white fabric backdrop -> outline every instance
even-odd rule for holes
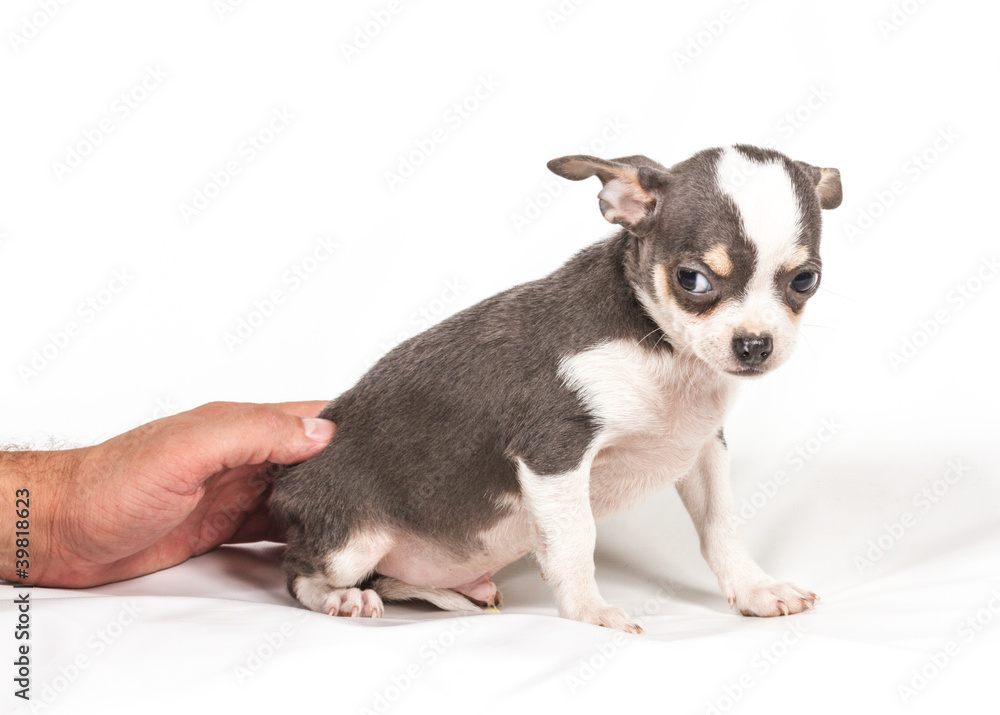
[[[169,570],[128,582],[82,591],[34,589],[32,614],[33,694],[43,712],[92,713],[171,712],[401,712],[540,712],[544,706],[586,712],[794,712],[937,712],[979,709],[992,698],[1000,637],[1000,535],[997,531],[997,462],[986,455],[965,456],[969,470],[925,513],[912,504],[917,492],[944,482],[946,455],[899,460],[897,481],[886,484],[887,465],[856,465],[822,453],[787,488],[796,494],[774,496],[743,528],[766,569],[817,591],[823,599],[814,611],[786,618],[752,619],[730,613],[697,549],[694,531],[673,492],[599,525],[598,578],[604,597],[638,615],[646,633],[634,637],[559,619],[534,561],[526,558],[500,572],[497,581],[506,598],[503,614],[457,617],[420,605],[389,605],[383,621],[336,619],[304,611],[285,593],[278,545],[224,548]],[[877,557],[868,544],[906,511],[914,516],[881,558],[866,567],[855,559]],[[13,628],[12,588],[2,587],[5,633]],[[737,479],[740,493],[751,494],[758,487],[748,479]],[[72,670],[79,655],[86,666]]]

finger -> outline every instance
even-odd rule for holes
[[[215,401],[203,404],[190,410],[191,413],[203,416],[216,416],[232,410],[241,408],[247,406],[251,403],[245,403],[226,401]]]
[[[214,416],[209,416],[199,420],[188,428],[184,445],[188,459],[194,460],[197,472],[205,477],[225,469],[264,463],[291,464],[302,461],[318,453],[331,439],[335,430],[334,424],[327,420],[315,418],[303,418],[286,413],[276,407],[265,405],[245,405]]]
[[[274,403],[267,403],[269,406],[274,407],[286,413],[305,418],[318,416],[327,405],[329,401],[292,401],[294,402]]]
[[[262,403],[266,406],[274,407],[284,412],[305,418],[318,416],[329,401],[290,401],[279,403]],[[215,401],[198,406],[190,412],[205,416],[216,416],[233,410],[251,406],[256,403],[247,403],[220,401]]]

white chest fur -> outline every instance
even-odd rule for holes
[[[591,449],[596,454],[591,471],[591,504],[596,517],[624,509],[653,490],[680,479],[688,473],[705,443],[714,438],[722,424],[733,388],[733,380],[712,370],[695,358],[669,354],[665,351],[654,352],[624,341],[611,341],[565,359],[561,366],[561,374],[569,386],[576,390],[601,425]]]

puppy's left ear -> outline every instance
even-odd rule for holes
[[[638,156],[609,161],[586,155],[572,155],[551,160],[546,164],[552,172],[564,178],[577,181],[597,175],[604,186],[598,195],[600,210],[607,221],[633,229],[654,210],[657,203],[657,190],[665,186],[667,179],[666,172],[659,169],[656,163],[645,157]]]
[[[822,209],[836,209],[841,203],[843,198],[840,171],[834,168],[819,168],[800,161],[794,163],[804,170],[813,183]]]

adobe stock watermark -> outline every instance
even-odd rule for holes
[[[362,22],[355,26],[350,34],[350,39],[341,42],[339,48],[343,57],[348,64],[352,64],[376,39],[392,25],[395,20],[403,11],[405,7],[413,4],[413,0],[390,0],[382,7],[372,10],[367,18]]]
[[[38,377],[80,338],[87,326],[95,322],[133,282],[134,278],[127,268],[114,269],[110,278],[101,289],[83,299],[75,306],[74,317],[64,322],[61,326],[47,333],[45,342],[31,351],[30,356],[17,366],[18,375],[25,386]]]
[[[235,156],[224,162],[220,168],[211,170],[206,180],[193,191],[189,200],[178,203],[177,210],[185,224],[202,215],[222,194],[243,171],[272,145],[281,134],[285,132],[297,117],[285,106],[273,108],[270,117],[256,130],[249,134],[239,142],[236,148]]]
[[[933,139],[903,162],[899,174],[873,195],[866,204],[857,210],[855,222],[843,224],[845,236],[850,244],[854,244],[868,232],[906,192],[933,168],[961,137],[953,127],[949,126],[938,130]]]
[[[509,218],[516,233],[520,235],[548,209],[563,192],[566,181],[553,175],[545,180],[525,199],[522,210],[509,213]],[[598,133],[580,147],[577,153],[586,155],[607,156],[608,148],[623,135],[628,126],[620,117],[606,118]]]
[[[897,684],[896,692],[902,703],[907,705],[924,692],[933,681],[954,663],[964,650],[984,632],[991,627],[1000,613],[1000,589],[992,588],[983,607],[963,618],[955,630],[955,636],[938,649],[926,654],[919,665],[913,667],[905,681]]]
[[[479,75],[477,83],[473,89],[451,105],[444,111],[438,124],[432,129],[412,142],[412,147],[397,156],[394,170],[384,172],[384,178],[390,191],[394,191],[414,175],[419,167],[425,164],[438,149],[449,141],[461,127],[465,125],[496,93],[501,86],[492,74]]]
[[[47,710],[77,681],[83,676],[90,667],[120,639],[127,629],[139,619],[145,610],[133,599],[123,605],[114,618],[87,638],[84,643],[85,649],[74,657],[71,661],[59,667],[57,673],[46,682],[34,688],[30,703],[31,713],[43,712]]]
[[[782,143],[790,140],[814,118],[833,99],[833,93],[821,84],[811,84],[804,99],[778,117],[774,126],[778,134],[769,136],[758,144],[769,149],[780,149]],[[768,166],[768,163],[759,163],[737,153],[735,162],[727,165],[727,173],[720,177],[720,182],[729,190],[738,189],[746,184],[749,179]]]
[[[311,616],[311,612],[302,610],[296,618],[283,621],[276,629],[265,632],[254,646],[246,650],[246,656],[243,661],[233,667],[233,675],[237,682],[242,685],[261,670],[264,666],[292,637]]]
[[[776,149],[784,143],[790,141],[798,131],[805,127],[833,98],[833,92],[827,89],[825,84],[821,83],[811,85],[805,98],[793,107],[783,113],[774,124],[778,135],[766,138],[760,145],[766,148]]]
[[[814,434],[787,453],[785,459],[788,469],[778,469],[768,479],[757,482],[757,489],[748,497],[742,498],[737,506],[736,523],[741,526],[757,515],[766,505],[783,487],[790,483],[792,477],[801,470],[822,451],[825,446],[844,430],[844,425],[840,423],[837,417],[828,417],[823,419]]]
[[[383,715],[399,702],[429,670],[442,657],[467,633],[470,627],[468,617],[448,619],[446,628],[419,648],[417,655],[418,659],[401,672],[395,674],[389,678],[389,684],[376,692],[372,698],[370,706],[365,706],[360,709],[361,715]]]
[[[575,15],[579,8],[588,2],[588,0],[561,0],[556,4],[552,5],[545,10],[544,15],[550,29],[554,31],[558,29],[567,22]]]
[[[407,511],[423,510],[426,504],[440,494],[449,491],[451,482],[448,478],[450,473],[439,470],[423,470],[418,482],[408,489]],[[460,436],[455,434],[455,439],[450,447],[454,459],[458,461],[464,458],[474,458],[481,445],[487,443],[493,434],[490,427],[481,422],[473,422],[462,425]],[[511,497],[506,497],[497,501],[498,508],[513,511],[519,507],[518,499]]]
[[[245,0],[212,0],[212,8],[216,14],[217,18],[221,21],[226,20],[231,14],[244,5]]]
[[[890,366],[894,372],[898,372],[918,356],[921,351],[933,342],[947,324],[951,323],[957,314],[961,311],[987,288],[1000,271],[1000,262],[995,254],[981,258],[979,264],[972,274],[952,287],[945,296],[945,304],[937,309],[929,316],[919,320],[915,329],[902,336],[898,343],[898,349],[889,351],[887,357]]]
[[[723,7],[712,16],[703,21],[700,28],[686,37],[683,47],[671,52],[671,58],[677,70],[682,71],[688,68],[705,53],[750,6],[750,0],[731,0],[727,5]]]
[[[629,644],[634,642],[632,635],[620,630],[613,630],[610,638],[598,644],[592,653],[579,659],[574,669],[563,677],[571,695],[575,696],[582,692],[585,686],[594,680],[620,653]],[[631,610],[628,615],[643,628],[645,619],[660,613],[665,605],[676,595],[677,585],[668,582],[667,584],[659,584],[654,595],[645,601],[642,606]]]
[[[366,361],[364,372],[369,369],[386,353],[400,343],[418,334],[440,321],[449,312],[449,307],[454,304],[469,287],[458,279],[450,278],[444,281],[434,297],[411,312],[407,318],[404,327],[391,339],[380,343],[378,357]]]
[[[884,40],[888,40],[902,29],[926,4],[927,0],[903,0],[903,2],[894,3],[888,15],[879,19],[876,25],[879,32]]]
[[[240,494],[217,509],[211,517],[204,520],[198,536],[202,543],[224,543],[219,539],[229,539],[244,521],[256,502],[267,490],[276,474],[282,469],[281,465],[270,464],[260,471],[249,476],[246,483],[250,490],[243,489]]]
[[[315,275],[324,264],[332,258],[341,247],[340,243],[330,235],[320,235],[307,255],[289,267],[281,273],[276,284],[261,297],[253,300],[247,313],[238,317],[234,329],[225,331],[221,337],[230,354],[243,345],[285,304],[289,297],[301,289],[310,278]]]
[[[151,413],[150,417],[151,421],[174,415],[184,410],[183,408],[174,403],[171,396],[165,397],[157,397],[154,401],[154,408]]]
[[[809,92],[805,99],[781,115],[775,123],[775,127],[781,137],[769,136],[759,144],[770,149],[778,149],[783,141],[788,141],[813,118],[832,99],[833,94],[822,85],[810,85]],[[736,189],[744,185],[747,180],[767,165],[756,162],[740,156],[738,162],[727,175],[721,177],[722,182],[731,189]]]
[[[877,563],[902,540],[906,533],[916,525],[918,515],[927,514],[971,471],[971,467],[958,458],[954,458],[948,461],[946,470],[942,475],[916,493],[911,500],[912,510],[902,511],[895,520],[885,525],[879,535],[868,541],[864,553],[854,557],[853,562],[861,575]]]
[[[792,618],[788,620],[781,636],[768,646],[760,649],[751,657],[749,669],[734,680],[723,686],[722,692],[708,703],[706,709],[707,715],[720,715],[731,712],[762,679],[786,658],[788,654],[801,642],[806,632],[801,621]]]
[[[68,4],[70,0],[38,0],[37,5],[39,9],[22,17],[16,29],[8,32],[7,38],[13,52],[17,54],[30,43],[60,14],[63,7]]]
[[[74,172],[126,121],[145,103],[153,92],[158,89],[169,76],[159,63],[146,65],[144,74],[138,81],[122,92],[112,101],[106,114],[96,121],[81,130],[79,138],[65,146],[61,159],[52,161],[51,166],[55,178],[61,183]]]

